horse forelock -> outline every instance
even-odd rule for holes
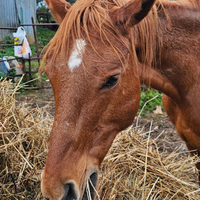
[[[57,56],[64,58],[59,60],[67,62],[66,58],[69,58],[71,51],[68,50],[74,47],[70,46],[72,43],[76,48],[78,52],[80,52],[76,44],[77,39],[82,40],[84,34],[95,52],[98,54],[90,39],[91,35],[90,28],[93,27],[98,34],[97,34],[101,42],[105,43],[106,42],[111,46],[119,58],[123,66],[123,54],[111,40],[107,37],[108,33],[112,35],[114,39],[120,42],[129,48],[129,53],[131,58],[132,66],[137,65],[137,58],[136,53],[137,45],[139,45],[142,62],[151,67],[151,65],[155,60],[155,53],[156,49],[159,45],[156,44],[158,37],[158,29],[159,21],[157,15],[157,9],[155,5],[146,18],[137,25],[130,29],[131,34],[129,34],[131,41],[131,46],[127,44],[126,40],[127,35],[123,35],[120,31],[111,20],[109,14],[112,10],[126,5],[129,0],[87,0],[89,1],[82,0],[78,0],[68,11],[57,32],[53,39],[49,43],[45,54],[43,57],[42,63],[44,63],[47,58],[51,57],[51,63],[57,63]]]

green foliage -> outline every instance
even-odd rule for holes
[[[12,76],[16,74],[16,70],[13,68],[14,69],[10,69],[10,71],[6,74],[5,74],[2,72],[0,72],[0,81],[5,80],[5,79],[8,80],[12,80],[13,82],[13,78],[9,76]]]
[[[155,109],[157,105],[162,105],[162,93],[159,92],[155,90],[151,89],[148,88],[147,90],[143,91],[141,91],[141,96],[139,108],[139,113],[140,111],[143,107],[146,102],[149,101],[144,108],[142,112],[142,115],[148,115],[150,111],[153,111]],[[148,100],[150,100],[156,96],[158,95],[159,96],[151,101]]]
[[[38,47],[38,51],[41,52],[44,47],[48,44],[50,40],[54,37],[55,33],[55,32],[50,30],[47,28],[37,27],[37,35]],[[32,52],[32,55],[36,55],[36,51],[35,44],[33,44],[31,45],[30,46]]]
[[[5,76],[6,75],[2,72],[0,72],[0,81],[3,80],[4,80]]]
[[[42,80],[44,81],[48,80],[48,78],[46,74],[44,72],[42,75]]]
[[[2,58],[4,56],[14,56],[14,47],[4,47],[1,49],[0,47],[0,57]]]
[[[68,2],[72,4],[76,2],[76,0],[65,0]],[[41,2],[43,0],[36,0],[37,3]]]
[[[2,58],[2,57],[7,55],[12,56],[14,56],[14,47],[3,47],[1,48],[0,49],[0,58]],[[13,39],[9,36],[8,36],[2,41],[0,42],[3,44],[13,44],[14,43]]]
[[[44,6],[46,5],[41,5],[41,6],[37,8],[37,12],[48,12],[49,11],[48,7]]]
[[[13,44],[13,40],[10,36],[6,36],[5,40],[6,44]]]
[[[44,14],[40,14],[39,17],[39,21],[43,23],[46,23],[47,22],[47,18],[48,18],[48,22],[53,22],[54,20],[53,15],[52,17],[50,10],[49,12],[49,8],[45,5],[41,5],[41,6],[37,8],[37,13],[42,13]]]
[[[37,37],[40,50],[39,48],[40,52],[44,46],[46,46],[49,42],[54,36],[55,35],[55,31],[52,31],[47,28],[37,27]]]
[[[15,68],[11,68],[13,69],[10,69],[10,71],[8,75],[11,76],[15,75],[16,73],[16,72]]]
[[[67,0],[67,2],[69,2],[71,4],[75,3],[77,1],[75,0]]]

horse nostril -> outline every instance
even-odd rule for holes
[[[88,181],[88,185],[87,183],[83,196],[83,198],[81,199],[86,200],[91,200],[91,199],[93,200],[95,195],[95,189],[97,181],[98,176],[97,172],[95,172],[91,174],[89,179]]]
[[[94,199],[95,193],[95,189],[97,181],[98,174],[95,172],[91,174],[90,179],[91,182],[89,182],[89,187],[92,199]]]
[[[94,189],[96,186],[98,176],[97,172],[95,172],[91,174],[90,179],[91,180],[90,187],[92,187]]]
[[[69,183],[64,185],[65,193],[65,194],[62,200],[77,200],[78,198],[76,187],[74,183]]]

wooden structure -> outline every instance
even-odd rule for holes
[[[36,1],[24,0],[8,0],[4,1],[0,1],[0,18],[4,20],[0,20],[0,27],[17,27],[17,24],[30,24],[31,22],[31,18],[32,16],[35,22],[36,16]],[[34,43],[34,35],[32,27],[28,27],[26,28],[27,38],[30,44]],[[0,41],[6,37],[7,36],[12,36],[12,31],[8,29],[7,30],[3,29],[4,30],[0,30]]]
[[[29,74],[29,80],[33,79],[32,78],[32,73],[37,73],[37,71],[35,71],[33,72],[31,68],[31,61],[33,60],[37,60],[39,64],[40,62],[40,54],[38,50],[38,47],[37,38],[35,26],[50,26],[48,25],[54,26],[58,26],[58,24],[56,23],[49,23],[35,24],[34,19],[35,18],[31,17],[31,24],[18,24],[18,26],[23,26],[27,27],[32,28],[33,32],[33,36],[36,49],[36,56],[32,56],[31,58],[29,54],[29,58],[17,58],[17,60],[21,62],[23,71],[25,76],[25,81],[27,81],[27,76],[25,75]],[[0,31],[3,30],[15,30],[18,28],[12,27],[0,27]],[[15,44],[0,44],[0,47],[7,46],[18,46]],[[26,71],[25,64],[27,61],[28,63],[28,71]],[[3,62],[5,60],[0,60],[0,62]],[[14,78],[16,76],[15,74]]]

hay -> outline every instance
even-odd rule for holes
[[[42,108],[37,107],[33,108],[27,103],[20,104],[16,105],[15,94],[20,87],[19,83],[14,85],[10,82],[2,81],[4,82],[0,82],[0,199],[41,199],[40,186],[40,175],[46,160],[48,144],[48,137],[51,129],[53,118],[47,111],[46,107]]]
[[[156,140],[150,139],[151,132],[144,134],[138,134],[134,128],[130,127],[129,129],[120,133],[116,138],[108,154],[104,160],[99,180],[99,195],[101,196],[101,200],[126,200],[124,199],[133,200],[167,200],[171,199],[184,200],[200,200],[200,190],[199,185],[195,183],[197,177],[197,173],[195,173],[195,163],[200,162],[200,158],[196,157],[192,157],[186,152],[182,153],[177,150],[167,154],[160,152],[157,146]]]
[[[200,191],[199,187],[195,182],[197,176],[194,165],[199,158],[195,157],[191,157],[186,153],[181,153],[177,150],[167,154],[160,152],[157,146],[156,139],[151,139],[151,130],[147,133],[139,134],[136,128],[131,127],[118,135],[111,148],[102,165],[99,180],[99,186],[97,199],[105,200],[126,199],[131,200],[135,199],[140,200],[160,199],[164,200],[173,199],[185,200],[187,199],[194,200],[200,199]],[[0,199],[22,199],[37,200],[42,199],[40,188],[40,176],[46,160],[48,145],[48,139],[54,118],[48,113],[48,107],[38,108],[40,107],[32,108],[26,101],[22,104],[16,103],[15,94],[20,85],[14,85],[9,82],[4,81],[0,83]]]

